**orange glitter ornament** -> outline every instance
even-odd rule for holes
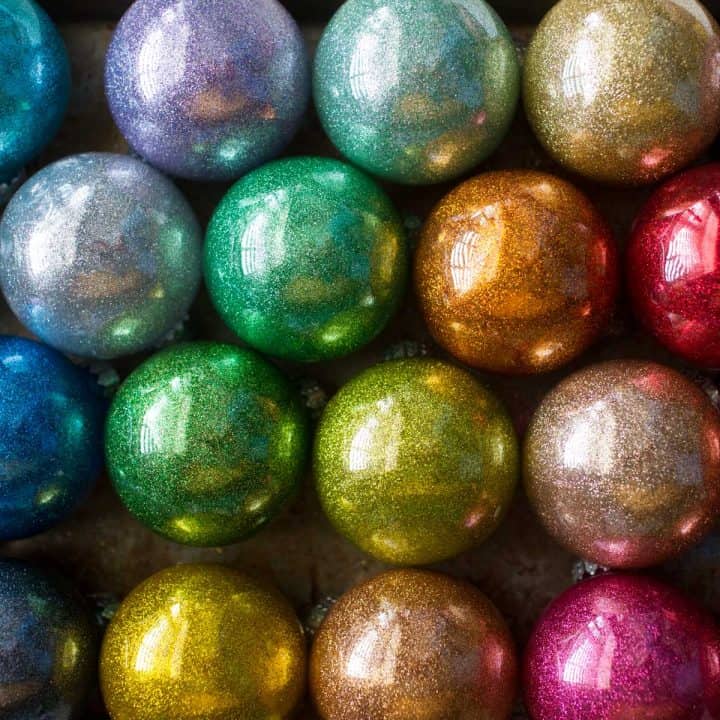
[[[537,373],[558,368],[580,354],[598,337],[611,315],[618,286],[617,250],[609,228],[589,200],[572,185],[551,175],[527,170],[489,172],[469,180],[452,190],[433,211],[424,226],[415,261],[415,285],[425,319],[434,338],[448,351],[467,364],[487,370],[515,374]]]

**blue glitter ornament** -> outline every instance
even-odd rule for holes
[[[0,5],[0,183],[7,183],[31,160],[38,154],[53,137],[62,123],[68,104],[71,83],[69,58],[62,39],[46,13],[32,0],[1,0]]]
[[[298,26],[277,0],[137,0],[121,19],[108,51],[105,78],[107,99],[117,125],[137,154],[170,175],[197,180],[232,180],[279,154],[294,135],[303,117],[310,94],[310,72],[306,49]]]
[[[106,403],[93,376],[69,362],[65,357],[48,347],[22,338],[0,336],[0,540],[23,538],[45,530],[66,516],[86,497],[102,469],[103,447],[103,426]]]
[[[4,720],[65,720],[78,717],[90,688],[97,658],[97,639],[91,616],[82,602],[60,579],[19,561],[1,560],[0,565],[0,717]]]

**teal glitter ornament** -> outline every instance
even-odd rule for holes
[[[106,429],[106,456],[108,471],[118,493],[130,512],[154,531],[176,542],[201,546],[213,546],[231,543],[249,536],[273,518],[295,494],[307,455],[308,431],[304,410],[290,385],[278,371],[252,351],[220,343],[200,342],[174,346],[148,359],[126,379],[112,402]]]
[[[327,158],[301,157],[274,162],[254,171],[234,185],[217,207],[208,230],[205,247],[205,279],[213,303],[228,326],[248,344],[268,354],[296,361],[311,362],[345,355],[368,343],[381,331],[397,307],[406,286],[407,254],[403,225],[389,199],[373,180],[349,165]]]
[[[510,127],[519,96],[519,64],[513,42],[502,20],[484,0],[348,0],[330,21],[320,41],[314,65],[314,98],[321,122],[336,147],[355,164],[386,179],[407,184],[429,184],[455,178],[480,163],[496,149]]]

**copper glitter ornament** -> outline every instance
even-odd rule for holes
[[[332,608],[316,635],[310,658],[310,685],[313,698],[322,720],[501,720],[506,720],[510,712],[516,687],[516,661],[512,639],[504,621],[495,607],[484,595],[468,583],[437,573],[406,569],[386,572],[350,590]]]
[[[534,373],[558,368],[582,352],[598,337],[612,312],[617,286],[617,251],[608,226],[586,197],[570,184],[549,174],[523,170],[485,173],[465,182],[448,194],[434,209],[423,229],[415,263],[415,286],[427,324],[436,341],[467,364],[492,371],[510,373]]]
[[[598,181],[621,184],[649,183],[684,167],[708,147],[720,129],[720,28],[704,6],[694,0],[562,0],[549,11],[536,31],[526,55],[523,92],[527,116],[540,142],[554,159],[572,171]]]
[[[720,417],[705,393],[675,370],[651,362],[624,360],[593,365],[568,377],[546,396],[531,421],[524,447],[524,480],[527,494],[545,527],[561,544],[582,557],[611,567],[636,568],[657,564],[687,549],[707,532],[720,511]]]

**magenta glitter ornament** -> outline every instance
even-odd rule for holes
[[[537,624],[527,646],[524,665],[524,687],[526,704],[532,720],[717,720],[720,716],[720,629],[713,618],[672,588],[649,578],[633,575],[603,575],[584,581],[567,591],[553,602]]]

